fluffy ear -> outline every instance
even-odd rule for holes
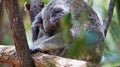
[[[25,8],[23,9],[28,12],[30,9],[30,4],[31,6],[30,2],[25,2],[24,5]]]
[[[41,2],[41,8],[44,8],[44,2]]]
[[[30,2],[25,2],[24,5],[25,8],[23,9],[28,12],[29,10],[30,12],[30,6],[31,6]],[[41,2],[41,6],[39,7],[44,8],[44,2]]]

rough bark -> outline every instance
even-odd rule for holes
[[[77,60],[64,58],[52,55],[45,54],[38,52],[34,54],[32,54],[32,57],[34,61],[35,65],[35,67],[99,67],[99,65],[96,65],[86,62],[87,61]],[[18,60],[18,55],[17,57],[16,51],[14,46],[6,46],[0,45],[0,64],[5,64],[10,66],[19,67],[19,63],[20,64]],[[30,66],[25,66],[28,67]]]
[[[2,19],[3,15],[3,3],[0,3],[0,30],[2,28],[2,24],[3,18]]]
[[[3,27],[3,6],[2,3],[0,2],[0,30],[2,30],[2,27]],[[0,41],[2,41],[3,38],[3,32],[0,32]],[[1,43],[1,42],[0,42]]]
[[[14,42],[18,57],[20,63],[20,67],[34,67],[34,64],[32,59],[30,53],[28,46],[28,45],[25,34],[25,30],[23,24],[23,20],[20,12],[19,9],[18,1],[16,0],[4,0],[4,5],[6,9],[8,16],[10,20],[10,24],[12,37]]]

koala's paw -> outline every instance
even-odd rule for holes
[[[39,48],[37,49],[33,49],[35,50],[30,49],[31,54],[37,53],[38,52],[42,52]]]

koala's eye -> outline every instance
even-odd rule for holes
[[[63,11],[63,9],[59,8],[54,8],[54,12],[57,13],[59,13]]]

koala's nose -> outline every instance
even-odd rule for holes
[[[61,15],[64,15],[65,13],[65,11],[63,11],[62,10]]]
[[[68,13],[68,11],[63,11],[62,10],[61,15],[64,15]]]

